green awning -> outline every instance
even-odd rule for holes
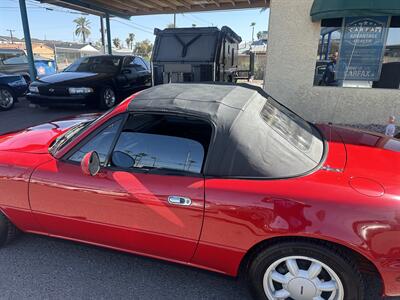
[[[400,0],[314,0],[310,15],[311,15],[313,21],[318,21],[323,19],[338,18],[354,16],[393,16],[395,15],[400,16]]]

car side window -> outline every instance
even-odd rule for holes
[[[115,121],[109,125],[90,140],[84,145],[80,148],[68,159],[69,161],[80,162],[87,153],[91,151],[96,151],[99,155],[100,161],[102,166],[104,166],[107,156],[111,150],[112,144],[121,124],[122,120],[120,119]]]
[[[133,66],[133,57],[125,57],[123,64],[123,67],[126,68],[132,68]]]
[[[147,66],[146,65],[141,58],[137,57],[135,57],[133,61],[134,68],[138,71],[143,71],[147,70]]]
[[[115,147],[112,157],[112,166],[127,169],[135,169],[167,170],[188,173],[201,174],[203,165],[211,137],[212,130],[210,125],[206,122],[195,119],[190,119],[181,117],[143,114],[144,115],[132,115],[123,129]]]
[[[141,60],[145,66],[147,70],[150,70],[150,66],[149,62],[142,58],[141,59]]]

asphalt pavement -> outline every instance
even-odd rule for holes
[[[77,106],[53,108],[49,108],[35,107],[31,106],[25,98],[20,98],[18,102],[15,104],[14,108],[8,111],[0,111],[0,134],[3,134],[7,132],[22,129],[60,118],[76,115],[78,114],[94,112],[94,110],[89,110],[81,106]]]
[[[20,238],[0,250],[0,299],[149,299],[153,300],[164,299],[215,299],[244,300],[251,299],[246,286],[242,281],[210,272],[180,265],[92,246],[56,239],[33,235],[24,234]],[[81,107],[75,108],[34,108],[29,106],[25,99],[21,99],[12,111],[0,112],[0,134],[36,125],[48,121],[76,114],[92,112]],[[374,279],[368,277],[366,300],[379,300],[379,286]]]
[[[61,240],[32,235],[24,235],[13,243],[0,250],[0,299],[149,299],[153,300],[160,299],[251,299],[244,284],[240,281],[225,276],[180,265],[92,246]]]

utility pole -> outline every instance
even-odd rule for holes
[[[32,47],[30,32],[28,18],[26,6],[26,0],[19,0],[19,2],[21,17],[24,33],[25,45],[27,53],[28,59],[29,71],[31,79],[33,82],[35,80],[37,75],[36,70],[34,63],[34,58],[33,54]]]
[[[100,23],[101,37],[101,41],[103,48],[103,52],[105,55],[106,51],[105,42],[104,27],[103,18],[104,17],[100,16]]]
[[[11,43],[13,44],[14,43],[13,40],[13,32],[15,32],[15,30],[9,29],[6,30],[10,32]]]
[[[112,43],[111,36],[110,21],[110,17],[108,13],[107,12],[105,16],[106,20],[106,25],[107,43],[107,47],[108,51],[107,51],[110,56],[112,53]]]
[[[256,24],[257,23],[253,22],[250,24],[250,27],[252,27],[252,42],[254,42],[254,28]]]

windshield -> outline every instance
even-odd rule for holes
[[[122,58],[118,57],[110,56],[102,56],[100,57],[86,57],[79,59],[72,64],[63,71],[66,72],[82,72],[103,73],[116,73],[119,69]]]
[[[115,107],[113,107],[100,116],[92,120],[85,122],[80,123],[72,127],[67,131],[63,134],[58,137],[57,138],[50,146],[49,148],[49,152],[53,155],[71,142],[82,133],[91,125],[94,125],[101,121],[115,109]]]

